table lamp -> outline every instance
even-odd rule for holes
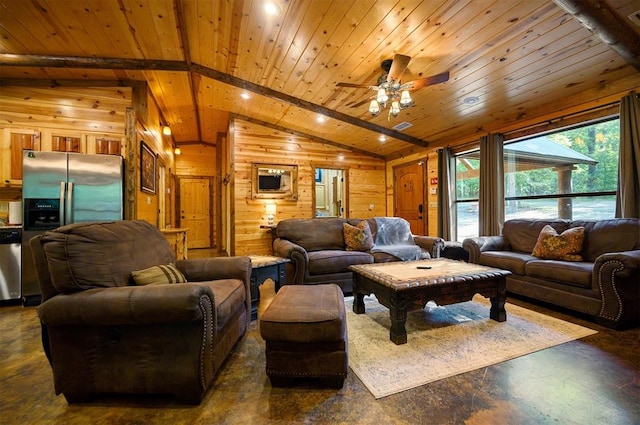
[[[275,203],[269,203],[265,205],[265,207],[269,226],[274,224],[274,217],[277,211]]]

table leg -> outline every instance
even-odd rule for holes
[[[250,280],[251,307],[251,319],[252,321],[257,319],[257,314],[258,306],[260,299],[259,284],[258,279],[253,270]]]
[[[496,296],[490,298],[491,304],[490,314],[490,318],[494,320],[499,322],[503,322],[507,320],[505,307],[506,297],[506,277],[500,277],[498,284],[498,292]]]
[[[402,294],[395,292],[390,299],[390,317],[391,321],[390,336],[390,340],[397,345],[399,345],[407,343],[407,334],[405,326],[407,317],[407,300]]]
[[[275,279],[274,286],[275,294],[279,291],[280,287],[286,284],[286,267],[285,263],[282,263],[277,265],[277,278]]]
[[[365,312],[364,298],[364,294],[358,292],[360,276],[354,273],[352,288],[354,298],[353,303],[352,309],[354,313],[359,314],[364,314]]]

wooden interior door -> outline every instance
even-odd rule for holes
[[[425,201],[426,199],[424,186],[426,161],[420,161],[398,166],[394,168],[394,194],[395,216],[405,218],[410,224],[412,233],[418,235],[425,235],[427,227],[427,215],[425,209]]]
[[[213,246],[212,239],[212,224],[213,220],[212,207],[212,191],[213,183],[211,178],[193,178],[179,177],[179,186],[180,228],[188,228],[187,236],[188,248],[209,248]]]

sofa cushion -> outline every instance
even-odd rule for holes
[[[373,237],[367,221],[363,220],[356,227],[348,223],[343,223],[343,233],[347,251],[369,251],[373,246]]]
[[[220,280],[189,283],[196,285],[205,285],[209,287],[213,293],[214,299],[212,301],[215,306],[216,312],[216,325],[217,329],[223,328],[228,321],[233,317],[235,312],[240,308],[244,308],[246,293],[243,281],[236,279],[218,279]]]
[[[515,274],[524,275],[525,273],[525,266],[527,262],[536,259],[536,258],[531,255],[517,252],[507,251],[485,251],[480,254],[479,263],[480,264],[505,270],[508,270]]]
[[[587,289],[592,287],[592,280],[593,263],[581,262],[569,262],[558,260],[541,260],[537,259],[527,262],[525,267],[526,275],[532,277],[558,282]]]
[[[554,228],[546,224],[541,231],[536,244],[532,252],[533,256],[544,259],[552,259],[568,261],[582,261],[580,254],[583,246],[584,234],[584,227],[573,227],[566,230],[559,235]]]
[[[546,225],[550,225],[559,233],[564,232],[569,226],[569,222],[565,220],[542,220],[520,219],[513,219],[505,222],[503,228],[502,233],[509,243],[513,251],[527,253],[531,253],[536,244],[541,231]]]
[[[154,266],[142,270],[132,271],[131,274],[136,285],[170,284],[173,283],[185,283],[186,279],[182,273],[177,268],[174,264]]]
[[[343,272],[348,272],[349,265],[364,264],[368,264],[373,263],[373,258],[371,254],[365,252],[355,251],[333,250],[325,250],[321,251],[308,252],[309,264],[309,275],[316,275]]]

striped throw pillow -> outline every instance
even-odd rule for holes
[[[167,265],[152,266],[146,269],[131,272],[132,277],[136,285],[168,284],[173,283],[185,283],[187,278],[180,272],[174,264],[169,264]]]

